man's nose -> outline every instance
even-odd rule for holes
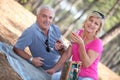
[[[48,21],[49,23],[50,20],[48,16],[46,19],[46,21]]]

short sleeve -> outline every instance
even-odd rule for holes
[[[98,53],[102,53],[103,49],[103,47],[102,40],[100,39],[98,39],[94,41],[90,44],[89,49],[93,50]]]
[[[15,47],[21,50],[23,50],[32,43],[32,34],[31,30],[27,29],[28,30],[25,30],[19,38],[15,45]]]

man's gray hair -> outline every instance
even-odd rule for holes
[[[55,17],[55,11],[51,6],[47,5],[43,5],[39,7],[37,11],[37,14],[39,14],[42,9],[47,9],[53,12],[53,13]]]

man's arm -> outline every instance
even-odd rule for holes
[[[13,51],[18,55],[26,60],[28,60],[33,56],[31,56],[27,53],[26,52],[15,47],[13,47]]]
[[[59,70],[59,68],[63,66],[63,65],[71,56],[71,46],[69,46],[69,48],[65,51],[63,51],[65,52],[61,54],[61,57],[54,67],[52,69],[46,70],[49,74],[53,74],[54,73],[58,70]]]
[[[43,59],[39,57],[33,57],[24,51],[19,49],[15,47],[13,47],[13,51],[18,55],[28,61],[32,58],[31,63],[32,64],[37,67],[41,66],[45,63],[42,62]]]

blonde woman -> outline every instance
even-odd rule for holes
[[[70,50],[71,50],[72,56],[72,60],[75,61],[80,61],[82,62],[82,66],[79,73],[79,77],[78,80],[98,80],[98,73],[97,71],[98,67],[98,63],[100,60],[101,55],[103,50],[102,40],[101,39],[97,37],[98,32],[100,31],[103,25],[104,21],[104,16],[101,12],[95,11],[93,11],[91,15],[89,15],[85,22],[84,21],[83,29],[78,30],[78,32],[77,33],[73,33],[71,34],[71,38],[72,46]]]

